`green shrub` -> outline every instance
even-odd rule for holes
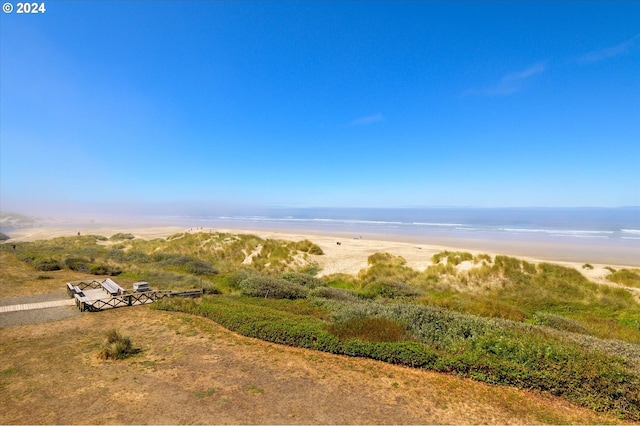
[[[157,253],[150,258],[161,266],[168,267],[173,267],[195,275],[216,275],[218,271],[214,266],[209,263],[196,258],[175,253]]]
[[[135,263],[148,263],[150,260],[148,255],[142,251],[130,250],[125,253],[125,255],[124,259],[126,262]]]
[[[132,250],[127,251],[114,247],[108,252],[107,256],[108,258],[120,263],[148,263],[150,259],[148,255],[142,251]]]
[[[133,234],[129,233],[119,233],[112,235],[110,238],[110,240],[115,241],[130,240],[135,238]]]
[[[359,298],[352,292],[348,290],[339,288],[327,287],[317,287],[310,291],[309,296],[342,301],[355,301]]]
[[[256,275],[256,273],[252,271],[245,269],[239,269],[229,273],[225,276],[225,280],[229,287],[233,289],[240,289],[241,282],[252,276]]]
[[[399,280],[394,280],[384,279],[382,280],[373,282],[365,285],[360,293],[363,297],[368,298],[382,297],[392,299],[403,297],[413,297],[419,295],[420,293],[417,289]]]
[[[308,293],[308,289],[298,284],[281,279],[258,276],[251,276],[240,283],[240,290],[243,295],[254,297],[266,297],[280,299],[297,299],[307,297]]]
[[[151,260],[160,264],[163,266],[183,266],[189,263],[193,259],[188,256],[176,253],[157,253],[152,255]]]
[[[582,265],[582,268],[585,269],[591,270],[593,269],[593,265],[589,264],[590,263],[586,263]]]
[[[18,259],[27,263],[31,263],[37,258],[37,254],[30,252],[23,252],[25,253],[20,253],[17,255]]]
[[[122,334],[117,329],[113,329],[107,332],[105,343],[98,355],[99,358],[105,360],[109,359],[116,360],[123,359],[129,356],[135,352],[132,346],[132,343],[129,337]]]
[[[317,275],[321,270],[320,266],[315,262],[310,262],[301,267],[297,272],[313,276]]]
[[[342,273],[334,273],[334,274],[323,276],[323,281],[327,282],[327,286],[345,289],[351,289],[351,290],[359,288],[360,286],[358,279],[351,275],[346,274]]]
[[[574,320],[557,315],[545,312],[537,312],[532,318],[532,324],[547,326],[555,329],[584,334],[588,334],[589,330],[582,324]]]
[[[322,280],[318,278],[314,277],[310,275],[296,272],[286,272],[281,274],[281,278],[290,282],[298,284],[311,289],[321,286],[326,286],[326,283]]]
[[[82,258],[74,257],[70,257],[65,260],[65,264],[68,269],[79,272],[85,273],[89,273],[91,269],[89,260]]]
[[[116,276],[121,274],[122,270],[119,268],[106,265],[98,264],[88,264],[89,268],[89,272],[93,275],[107,275]]]
[[[187,272],[197,275],[210,276],[218,274],[218,270],[212,265],[204,261],[197,260],[193,260],[187,264],[186,267]]]
[[[34,262],[34,269],[41,271],[54,271],[62,269],[60,263],[56,259],[45,258],[43,259],[39,259]]]

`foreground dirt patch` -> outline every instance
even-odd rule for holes
[[[393,366],[378,362],[280,346],[236,335],[208,320],[183,314],[154,311],[146,306],[84,314],[79,317],[41,324],[16,326],[0,329],[0,385],[0,424],[34,424],[165,423],[353,424],[570,423],[611,423],[617,420],[572,405],[562,400],[511,388],[491,386],[452,376]],[[123,361],[100,361],[96,357],[107,330],[117,328],[129,336],[140,353]]]

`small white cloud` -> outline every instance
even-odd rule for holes
[[[471,89],[464,92],[464,95],[504,96],[517,92],[521,90],[526,80],[536,75],[544,72],[547,67],[545,62],[535,64],[522,71],[510,73],[501,78],[495,85],[478,89]]]
[[[380,113],[376,113],[378,114],[363,117],[356,119],[352,121],[347,125],[351,126],[356,126],[373,124],[374,123],[384,121],[386,118]]]
[[[640,34],[638,34],[633,37],[617,45],[606,48],[595,50],[584,55],[578,58],[578,62],[597,62],[606,59],[618,56],[626,53],[634,47],[640,40]]]

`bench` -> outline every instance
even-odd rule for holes
[[[133,291],[136,292],[146,292],[151,291],[147,282],[137,282],[133,284]]]
[[[108,278],[101,282],[102,287],[111,295],[113,296],[121,294],[124,294],[125,290],[112,280]]]
[[[73,290],[76,295],[79,295],[83,297],[85,296],[83,290],[82,290],[77,286],[73,286]]]

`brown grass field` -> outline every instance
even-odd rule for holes
[[[204,318],[152,310],[145,306],[92,313],[48,323],[0,328],[0,399],[4,408],[0,411],[0,424],[158,424],[163,423],[230,424],[452,424],[615,423],[616,419],[598,414],[556,398],[506,387],[492,386],[453,376],[389,365],[384,363],[281,346],[239,336]],[[130,336],[139,353],[122,361],[100,361],[97,356],[107,331],[115,327]]]

